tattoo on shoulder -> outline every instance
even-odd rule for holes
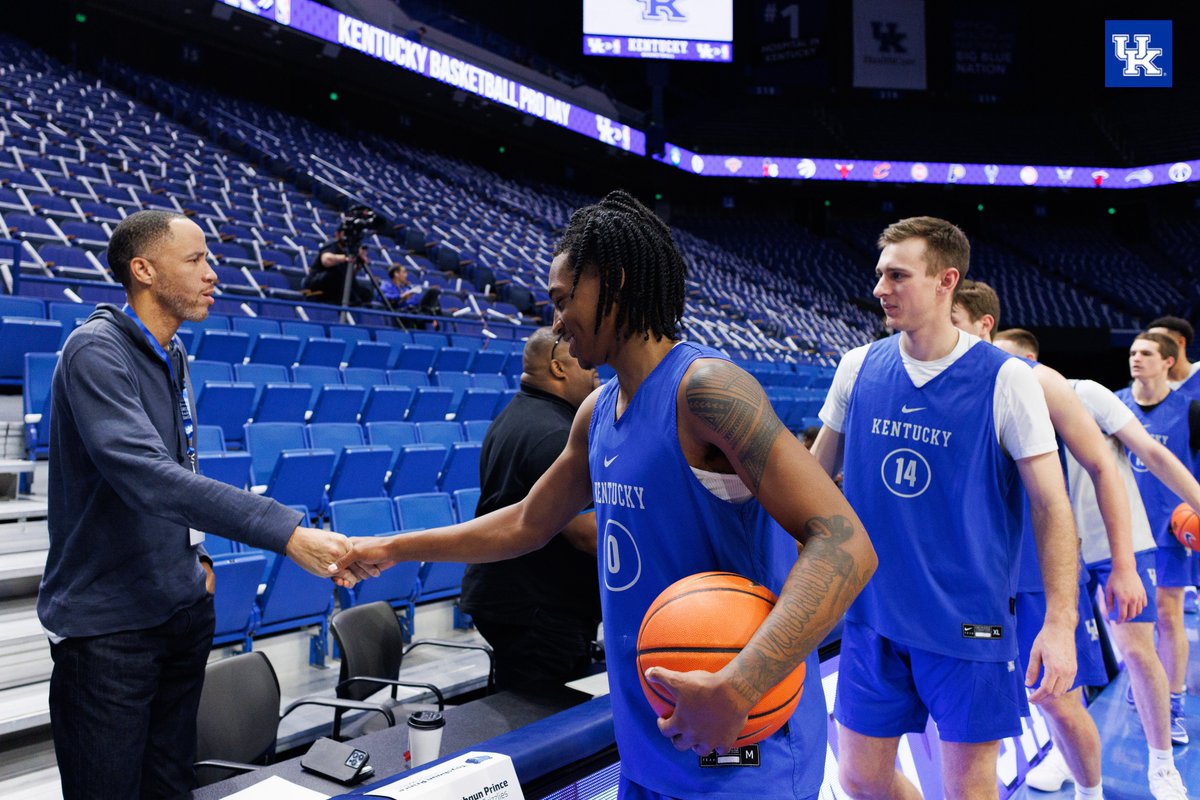
[[[741,370],[724,365],[712,366],[705,365],[695,370],[689,379],[685,390],[688,407],[691,412],[730,444],[753,483],[752,489],[757,489],[762,477],[771,448],[783,428],[761,387],[750,375]]]

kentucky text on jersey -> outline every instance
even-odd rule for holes
[[[908,422],[886,419],[875,417],[872,421],[871,434],[902,438],[944,447],[948,447],[948,441],[953,432]]]
[[[645,509],[643,498],[644,487],[612,482],[596,481],[594,485],[594,504],[599,505],[610,505],[636,509]]]

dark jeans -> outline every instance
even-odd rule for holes
[[[494,651],[496,667],[496,685],[498,689],[508,690],[535,683],[563,683],[588,675],[591,662],[591,645],[597,634],[597,622],[537,609],[530,613],[499,617],[471,614],[476,627]]]
[[[155,628],[91,637],[69,638],[50,647],[54,663],[49,695],[52,730],[64,799],[86,798],[136,799],[185,797],[193,787],[197,713],[214,627],[214,607],[210,596],[195,605],[180,611]]]

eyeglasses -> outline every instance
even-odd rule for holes
[[[548,363],[548,368],[555,359],[555,355],[556,349],[560,343],[562,339],[561,333],[555,340],[552,346],[549,356]]]

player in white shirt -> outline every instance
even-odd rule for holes
[[[1106,598],[1121,622],[1137,617],[1147,605],[1147,592],[1137,571],[1130,535],[1130,505],[1114,458],[1103,434],[1061,374],[1021,354],[1014,354],[1029,361],[1045,396],[1051,420],[1074,463],[1083,465],[1085,477],[1092,487],[1114,557],[1105,584]],[[1091,603],[1083,590],[1081,596],[1076,639],[1079,673],[1070,693],[1046,701],[1041,706],[1076,782],[1077,798],[1091,800],[1102,797],[1100,739],[1098,729],[1082,703],[1083,685],[1105,685],[1108,680]],[[964,281],[957,291],[950,319],[956,327],[990,342],[1000,317],[1000,300],[992,288],[981,281]],[[1044,614],[1045,596],[1040,583],[1035,546],[1027,529],[1022,550],[1021,569],[1017,587],[1017,631],[1023,654]],[[1081,585],[1086,587],[1088,576],[1081,571]]]
[[[940,732],[945,797],[955,798],[997,797],[995,766],[999,739],[1020,734],[1025,694],[1017,668],[1011,604],[1020,534],[1020,484],[1029,496],[1050,604],[1024,682],[1030,685],[1044,666],[1043,684],[1029,698],[1036,703],[1069,690],[1076,670],[1074,633],[1077,617],[1076,540],[1046,403],[1029,367],[950,325],[950,308],[956,285],[967,270],[970,247],[961,231],[946,221],[922,216],[894,223],[881,237],[874,293],[897,336],[848,352],[841,361],[820,416],[824,424],[812,451],[828,474],[836,475],[845,460],[846,495],[867,525],[880,556],[878,572],[847,615],[835,713],[839,723],[841,785],[854,797],[919,798],[918,790],[894,767],[900,735],[922,730],[931,715]],[[980,549],[1000,550],[982,565]],[[960,573],[962,580],[946,580],[949,569]],[[975,391],[987,387],[990,403]],[[985,612],[961,609],[973,603]]]
[[[1091,380],[1071,381],[1075,394],[1104,434],[1120,472],[1132,517],[1132,546],[1142,579],[1148,591],[1153,587],[1154,539],[1141,497],[1131,469],[1126,449],[1144,462],[1151,473],[1191,504],[1200,503],[1200,486],[1188,470],[1167,448],[1150,436],[1130,410],[1113,392]],[[1142,614],[1124,622],[1117,621],[1103,592],[1098,598],[1108,614],[1110,633],[1124,657],[1139,717],[1146,735],[1149,751],[1149,776],[1151,792],[1155,798],[1185,798],[1187,793],[1173,761],[1170,702],[1166,672],[1155,648],[1154,629],[1157,615],[1155,604],[1149,602]],[[1112,560],[1112,552],[1093,486],[1082,466],[1068,454],[1068,479],[1071,504],[1082,543],[1082,556],[1092,576],[1091,589],[1100,586]],[[1064,779],[1072,779],[1065,764],[1052,755],[1027,776],[1029,783],[1049,792],[1057,789]],[[1028,331],[1012,329],[996,334],[995,345],[1021,357],[1038,360],[1038,341]],[[1060,746],[1068,750],[1073,744],[1055,737]]]

